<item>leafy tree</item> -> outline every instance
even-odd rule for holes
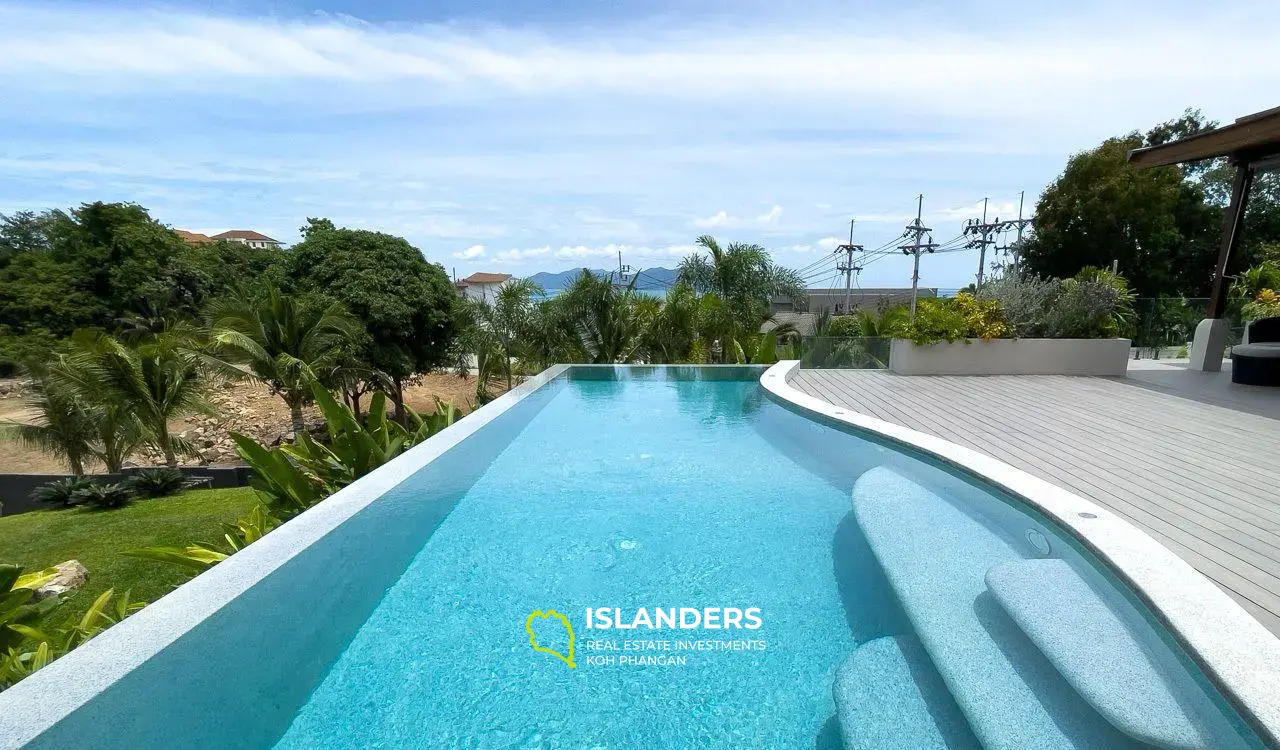
[[[367,336],[361,355],[367,364],[390,378],[397,419],[405,420],[403,385],[413,376],[448,364],[458,326],[458,297],[442,266],[427,262],[420,251],[401,238],[377,232],[336,228],[330,220],[311,218],[302,230],[304,240],[291,249],[288,276],[299,290],[333,299],[363,323]]]
[[[1184,293],[1198,295],[1206,293],[1215,257],[1217,236],[1221,221],[1220,211],[1206,202],[1204,188],[1174,166],[1137,170],[1127,164],[1127,152],[1147,144],[1137,133],[1108,140],[1095,149],[1071,156],[1062,175],[1045,190],[1037,205],[1033,236],[1025,243],[1020,262],[1024,270],[1037,275],[1052,277],[1072,277],[1086,266],[1109,267],[1115,260],[1140,296],[1152,297]]]
[[[332,369],[343,347],[361,335],[359,324],[336,303],[326,305],[304,304],[297,296],[284,294],[268,283],[259,297],[252,299],[230,299],[212,305],[209,312],[211,345],[224,360],[211,360],[224,374],[234,377],[239,373],[230,363],[245,363],[255,377],[267,383],[285,402],[290,409],[292,430],[297,434],[305,428],[301,407],[310,399],[310,384],[318,379],[318,374]]]

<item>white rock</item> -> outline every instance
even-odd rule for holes
[[[57,574],[54,578],[38,588],[35,592],[36,599],[45,599],[50,597],[64,594],[81,586],[88,580],[89,571],[78,561],[73,559],[56,565]]]

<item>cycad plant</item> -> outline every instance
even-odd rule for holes
[[[302,409],[310,397],[310,388],[321,373],[338,365],[342,347],[364,335],[362,326],[338,305],[308,305],[268,284],[260,298],[223,301],[210,310],[210,340],[225,374],[235,376],[237,371],[233,364],[245,364],[256,378],[267,383],[286,403],[290,411],[292,429],[297,434],[305,428]]]

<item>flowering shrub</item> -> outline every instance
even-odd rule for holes
[[[930,344],[944,341],[950,342],[962,339],[977,338],[987,340],[1008,335],[1011,329],[1004,323],[999,303],[993,300],[979,299],[967,293],[960,293],[953,299],[926,299],[919,302],[915,319],[905,327],[904,335],[917,344]]]
[[[1260,290],[1252,301],[1245,303],[1241,310],[1241,317],[1245,322],[1280,316],[1280,295],[1273,289],[1266,288]]]

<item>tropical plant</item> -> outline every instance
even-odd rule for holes
[[[24,575],[21,566],[0,563],[0,655],[27,637],[29,629],[24,623],[42,618],[62,603],[61,597],[53,596],[37,600],[34,591],[57,575],[57,569],[51,568]]]
[[[282,293],[273,284],[266,284],[262,296],[252,300],[232,299],[214,305],[209,312],[211,342],[226,360],[216,360],[222,373],[234,376],[239,372],[231,363],[245,364],[256,378],[266,383],[284,400],[290,411],[292,430],[299,434],[305,429],[302,408],[309,399],[311,385],[318,380],[317,374],[335,366],[343,345],[363,335],[362,326],[336,303],[322,307]]]
[[[78,349],[62,376],[74,384],[94,404],[117,407],[111,419],[120,424],[136,425],[143,439],[162,453],[167,466],[176,467],[178,452],[190,455],[195,453],[193,446],[169,431],[170,421],[193,412],[210,410],[202,397],[205,384],[202,355],[183,336],[164,334],[132,348],[109,336],[100,336]]]
[[[73,505],[85,505],[102,510],[116,509],[129,504],[136,498],[136,494],[130,484],[123,482],[107,484],[107,483],[91,483],[77,491],[72,497]]]
[[[1253,301],[1265,290],[1275,290],[1280,289],[1280,264],[1275,261],[1268,260],[1246,269],[1237,276],[1229,288],[1229,294],[1232,298],[1245,301]]]
[[[294,443],[269,449],[242,435],[232,434],[240,455],[255,472],[249,482],[264,499],[271,513],[281,520],[290,518],[404,452],[408,448],[452,424],[458,413],[453,407],[436,399],[434,414],[422,416],[406,406],[408,428],[390,419],[386,412],[386,396],[380,392],[374,394],[364,422],[357,420],[349,408],[337,401],[318,383],[313,385],[313,397],[326,420],[326,442],[322,442],[305,433],[299,433]]]
[[[258,504],[250,513],[231,524],[223,524],[223,537],[218,541],[206,543],[196,542],[183,547],[159,546],[141,548],[120,553],[126,556],[175,564],[197,572],[202,572],[259,539],[281,523],[264,505]]]
[[[186,476],[180,471],[174,468],[164,467],[142,470],[133,475],[127,482],[128,486],[137,494],[145,497],[156,498],[171,495],[183,489],[187,481]]]
[[[633,362],[638,358],[652,319],[652,306],[642,305],[634,289],[636,276],[625,286],[620,286],[608,275],[598,276],[585,269],[556,302],[561,305],[567,326],[573,333],[578,347],[587,363],[608,364]]]
[[[523,279],[513,279],[502,285],[491,302],[487,299],[469,299],[464,302],[464,309],[470,325],[465,327],[462,335],[468,350],[484,360],[486,382],[494,373],[503,377],[508,390],[513,387],[513,363],[515,359],[528,353],[528,334],[537,304],[534,298],[544,292],[536,283]]]
[[[1273,289],[1267,288],[1261,290],[1254,299],[1244,304],[1241,310],[1242,320],[1249,322],[1261,319],[1280,316],[1280,295]]]
[[[118,623],[144,606],[143,602],[134,602],[128,589],[117,599],[113,588],[101,593],[81,617],[53,629],[39,630],[31,627],[19,626],[18,631],[31,646],[10,646],[0,653],[0,688],[7,687],[96,636],[107,628]]]
[[[25,445],[60,457],[74,475],[84,474],[86,462],[93,458],[94,425],[87,404],[77,391],[52,375],[47,367],[32,370],[32,382],[24,405],[35,417],[30,423],[7,420],[0,422],[0,435],[20,442]]]
[[[1004,336],[1010,332],[1002,318],[999,303],[993,300],[981,299],[965,293],[961,293],[952,299],[924,299],[918,303],[916,317],[907,326],[904,332],[905,337],[920,345],[974,338],[987,340]]]
[[[74,476],[52,481],[39,487],[32,493],[31,497],[38,502],[61,507],[70,507],[75,504],[78,493],[94,483],[94,479],[84,476]]]

